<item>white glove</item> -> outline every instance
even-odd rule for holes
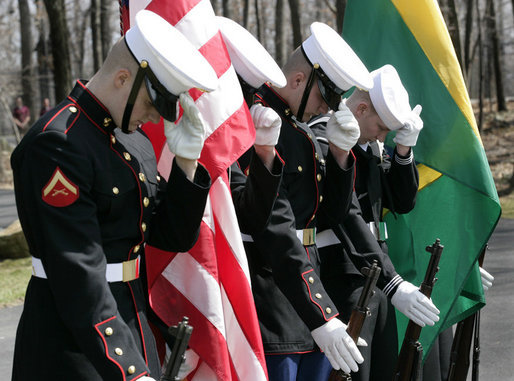
[[[145,376],[138,378],[137,381],[156,381],[155,379],[147,376]]]
[[[277,143],[279,138],[282,121],[279,115],[271,107],[265,107],[260,104],[254,104],[250,109],[250,113],[253,120],[256,131],[255,145],[262,145],[275,146]]]
[[[334,369],[340,369],[347,373],[359,371],[357,363],[362,363],[364,360],[355,343],[346,331],[347,326],[338,319],[334,318],[323,325],[311,331],[312,337],[328,359]]]
[[[422,110],[422,106],[418,104],[414,108],[411,112],[407,120],[401,128],[397,130],[396,135],[393,139],[395,143],[410,147],[415,146],[420,132],[423,127],[423,122],[419,115]]]
[[[484,292],[488,290],[492,286],[494,279],[494,277],[489,273],[481,267],[479,267],[481,276],[481,280]]]
[[[177,156],[196,161],[199,157],[204,144],[206,127],[200,112],[188,92],[184,92],[179,95],[180,103],[183,109],[183,114],[180,120],[177,124],[164,120],[164,131],[170,151]]]
[[[396,292],[391,299],[392,304],[402,313],[419,326],[423,327],[428,324],[428,325],[432,326],[439,320],[439,316],[440,311],[436,308],[432,301],[420,292],[418,287],[406,281],[402,281],[399,285]]]
[[[352,147],[356,144],[360,136],[360,130],[359,125],[352,112],[346,105],[344,100],[339,103],[338,111],[335,111],[328,121],[326,133],[328,140],[339,148],[346,151],[350,151]]]

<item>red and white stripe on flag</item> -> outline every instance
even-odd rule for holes
[[[208,125],[208,134],[200,160],[207,168],[213,180],[197,243],[188,253],[169,253],[147,246],[146,253],[151,306],[166,324],[174,325],[187,315],[194,330],[189,345],[200,357],[199,366],[189,375],[188,380],[244,380],[255,381],[268,380],[258,320],[251,291],[248,265],[238,226],[227,176],[227,168],[254,143],[255,134],[252,121],[224,43],[219,32],[211,4],[206,0],[121,0],[122,31],[127,30],[137,11],[146,8],[160,15],[185,34],[211,64],[219,77],[219,88],[209,94],[194,90],[190,92]],[[158,125],[147,124],[144,129],[152,141],[157,157],[160,174],[168,174],[172,163],[172,155],[166,146],[162,123]]]

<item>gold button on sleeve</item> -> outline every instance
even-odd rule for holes
[[[129,366],[127,370],[128,374],[134,374],[136,370],[135,366],[131,365],[132,366]]]
[[[144,197],[143,202],[144,207],[148,207],[150,202],[149,198],[148,197]]]
[[[323,296],[319,293],[316,293],[315,296],[317,299],[321,299],[322,297]]]
[[[113,333],[113,329],[111,327],[107,327],[104,332],[106,336],[111,336]]]
[[[324,310],[327,311],[325,312],[329,314],[333,312],[332,311],[330,307],[328,307]]]
[[[116,349],[114,350],[116,354],[120,356],[123,355],[123,350],[121,348],[117,347],[118,348],[114,348]]]
[[[145,182],[146,178],[144,174],[145,173],[140,172],[142,173],[139,173],[139,178],[141,182]]]
[[[140,249],[140,245],[136,245],[133,250],[134,253],[137,253]]]
[[[308,279],[309,283],[313,284],[315,280],[314,279],[313,277],[309,277]]]
[[[77,112],[77,108],[75,106],[71,106],[70,105],[69,110],[71,113],[75,113]]]

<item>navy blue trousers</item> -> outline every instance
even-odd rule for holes
[[[327,358],[323,353],[317,351],[303,354],[270,355],[266,355],[266,361],[269,377],[269,381],[327,381],[332,368]]]

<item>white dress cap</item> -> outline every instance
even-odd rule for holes
[[[409,102],[409,96],[401,81],[396,69],[391,65],[387,64],[376,70],[371,73],[374,81],[374,86],[369,92],[372,103],[378,115],[387,127],[391,130],[397,130],[403,126],[408,116],[412,111]]]
[[[373,82],[370,73],[351,47],[347,43],[336,31],[324,23],[315,22],[310,25],[311,35],[301,44],[311,64],[318,64],[328,77],[336,86],[345,91],[355,86],[363,90],[368,90],[373,86]]]
[[[125,38],[129,48],[140,64],[144,59],[159,81],[171,94],[178,95],[192,88],[198,88],[204,91],[212,91],[218,87],[218,78],[213,68],[183,34],[160,16],[148,10],[141,10],[136,14],[135,23],[126,33]]]
[[[236,72],[243,80],[256,89],[260,87],[266,82],[281,88],[285,86],[287,81],[283,73],[277,64],[268,52],[254,36],[242,26],[230,19],[220,16],[216,16],[220,30],[228,51],[233,66]]]

